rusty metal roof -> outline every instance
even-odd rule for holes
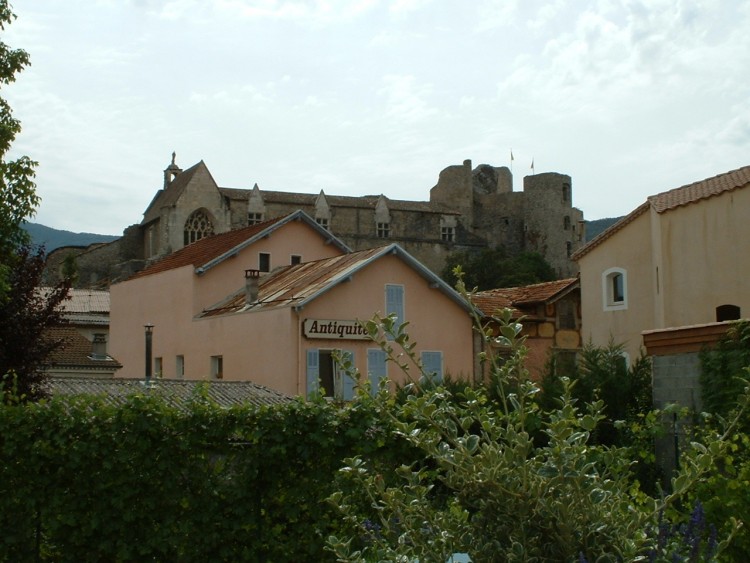
[[[280,268],[260,279],[257,301],[247,304],[244,289],[240,290],[221,302],[201,313],[200,317],[216,316],[246,311],[255,311],[278,307],[301,307],[343,282],[348,281],[361,270],[384,256],[391,254],[398,257],[415,270],[433,287],[440,290],[452,300],[468,311],[468,304],[459,294],[432,272],[395,243],[387,246],[364,250],[330,258]]]

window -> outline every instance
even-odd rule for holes
[[[162,357],[156,357],[154,360],[154,377],[159,378],[163,377],[163,364]]]
[[[259,253],[258,271],[263,272],[270,272],[270,253]]]
[[[176,355],[176,378],[180,379],[184,379],[185,369],[185,363],[183,355]]]
[[[572,254],[572,248],[573,246],[571,241],[567,241],[566,244],[566,253],[568,258],[570,258]]]
[[[263,222],[263,213],[251,212],[249,213],[248,214],[248,225],[255,225]]]
[[[211,379],[223,379],[223,356],[211,356]]]
[[[206,237],[214,234],[214,230],[213,225],[207,213],[203,210],[197,210],[190,215],[185,223],[184,232],[184,245],[186,246]]]
[[[571,201],[571,187],[569,183],[563,183],[562,188],[562,200],[566,203]]]
[[[323,228],[327,230],[329,230],[329,220],[328,218],[320,217],[316,217],[316,222]]]
[[[737,320],[741,319],[741,310],[739,306],[728,304],[727,304],[716,307],[716,321],[719,322]]]
[[[378,222],[376,225],[376,234],[378,238],[390,238],[390,223],[382,222]]]
[[[386,352],[380,349],[368,349],[367,354],[367,371],[371,389],[371,394],[376,394],[380,387],[381,382],[387,378]]]
[[[444,242],[455,242],[455,227],[446,226],[441,228],[441,240]]]
[[[401,285],[387,284],[385,289],[386,293],[386,316],[392,315],[392,314],[396,316],[395,327],[397,327],[404,323],[404,287]]]
[[[565,299],[557,302],[556,307],[558,326],[559,329],[576,329],[576,303],[573,301]]]
[[[291,255],[290,264],[293,265],[297,265],[301,263],[302,259],[303,258],[299,255]]]
[[[421,354],[422,365],[425,373],[433,383],[441,383],[443,380],[443,359],[442,352],[438,351],[423,351]]]
[[[627,308],[627,274],[625,270],[620,268],[610,268],[602,274],[603,288],[603,304],[604,310],[618,310]]]
[[[348,374],[344,368],[335,361],[335,356],[340,355],[342,362],[354,365],[354,355],[352,351],[342,350],[337,354],[332,350],[308,349],[306,353],[306,365],[307,397],[316,394],[322,388],[324,396],[341,400],[351,400],[354,396],[355,380]]]
[[[571,222],[570,217],[566,215],[565,217],[564,215],[564,230],[570,230],[571,226]]]

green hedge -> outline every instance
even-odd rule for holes
[[[43,403],[0,407],[0,528],[3,532],[0,561],[54,560],[58,561],[323,561],[333,559],[324,549],[325,539],[339,528],[340,514],[326,501],[336,486],[336,473],[344,458],[358,453],[379,456],[386,465],[399,450],[373,410],[365,404],[343,409],[329,403],[296,401],[276,407],[222,409],[198,399],[182,412],[153,397],[138,394],[120,406],[112,406],[97,398],[55,399]]]

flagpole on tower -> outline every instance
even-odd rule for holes
[[[532,156],[531,167],[530,166],[532,173],[533,176],[535,172],[534,171],[535,166],[534,163],[534,159]]]
[[[512,150],[512,147],[510,150],[510,169],[512,173],[513,168],[513,164],[514,158]]]

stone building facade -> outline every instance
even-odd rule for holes
[[[81,285],[121,279],[144,265],[201,238],[288,214],[300,208],[356,251],[395,242],[437,274],[441,272],[449,254],[459,251],[477,251],[502,245],[512,254],[528,251],[538,252],[551,264],[561,278],[577,275],[577,266],[569,257],[583,242],[583,213],[572,205],[571,177],[560,173],[543,173],[524,177],[522,191],[513,191],[512,173],[508,168],[483,165],[472,168],[471,160],[443,169],[429,195],[429,201],[396,200],[380,195],[354,197],[264,190],[255,185],[252,189],[225,188],[218,185],[203,161],[183,170],[176,163],[173,155],[172,163],[164,170],[164,183],[147,208],[141,223],[128,228],[121,240],[81,253],[78,258]]]

